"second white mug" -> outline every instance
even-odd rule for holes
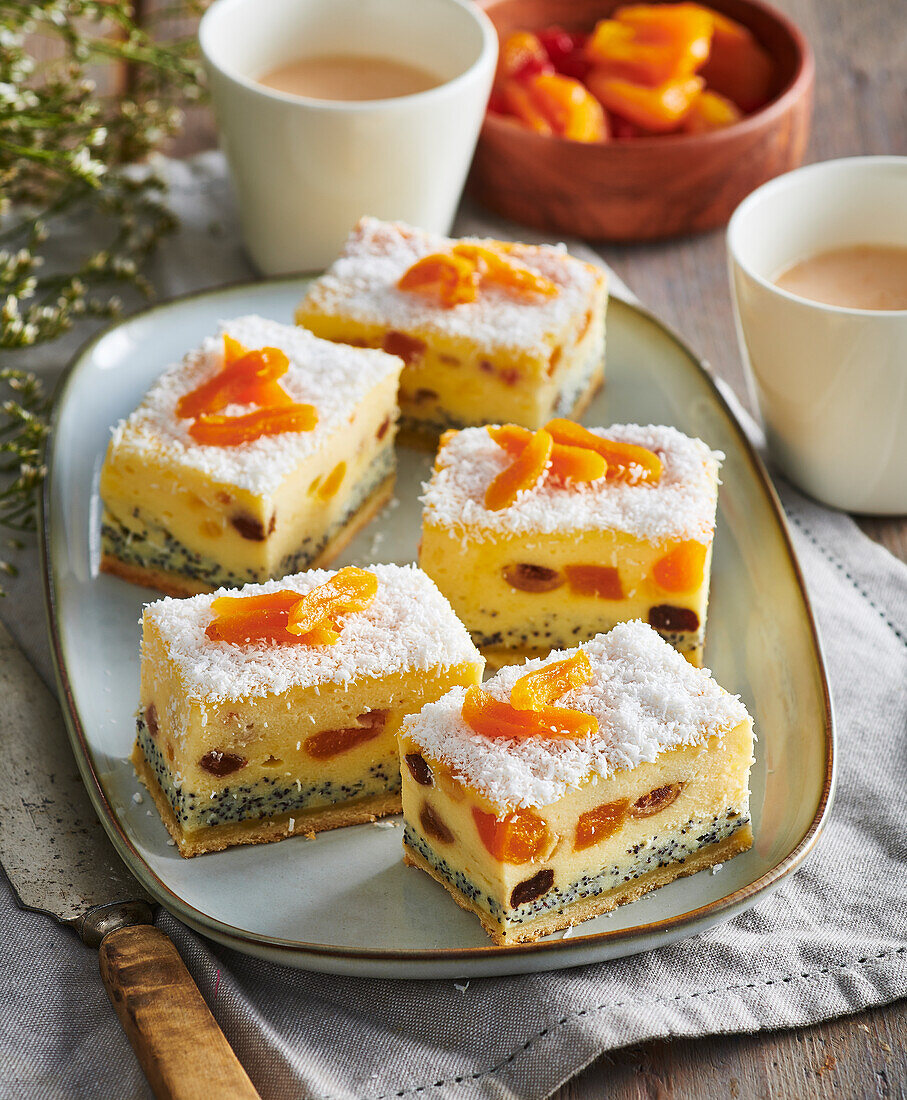
[[[907,157],[854,157],[815,164],[780,177],[758,188],[736,210],[727,229],[730,272],[741,350],[752,380],[772,456],[795,483],[820,501],[855,513],[907,514],[907,310],[868,310],[829,305],[792,294],[773,282],[784,268],[818,253],[858,245],[880,245],[907,248]]]

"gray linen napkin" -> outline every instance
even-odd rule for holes
[[[747,913],[685,942],[624,960],[543,975],[457,982],[398,982],[334,977],[289,970],[210,944],[162,912],[157,921],[178,945],[209,1004],[264,1099],[389,1100],[393,1097],[542,1099],[604,1051],[651,1038],[754,1030],[810,1023],[907,996],[907,918],[903,899],[907,872],[907,829],[902,811],[907,773],[907,568],[863,536],[848,517],[818,507],[781,482],[781,494],[823,636],[838,718],[840,774],[835,810],[823,841],[803,868]],[[0,1098],[123,1098],[150,1096],[99,982],[95,954],[43,918],[16,910],[6,881],[0,881]],[[236,242],[235,222],[219,156],[211,154],[168,166],[184,230],[160,251],[155,277],[163,295],[249,273]],[[48,680],[52,676],[42,621],[37,563],[23,559],[24,568],[0,614]],[[55,365],[46,355],[37,365],[52,378]]]

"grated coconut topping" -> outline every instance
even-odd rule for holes
[[[599,733],[577,740],[534,737],[523,739],[491,739],[470,729],[460,714],[467,689],[457,687],[407,721],[406,732],[429,756],[447,765],[455,775],[499,807],[534,807],[547,805],[596,776],[604,778],[655,760],[661,752],[724,735],[748,717],[740,698],[723,690],[706,670],[693,667],[649,626],[639,620],[624,623],[582,645],[593,669],[593,681],[564,695],[555,704],[593,714],[599,722]],[[573,648],[503,669],[482,686],[498,699],[506,702],[517,678],[576,652]]]
[[[476,300],[446,309],[424,294],[399,290],[396,285],[401,275],[422,256],[449,250],[457,242],[493,247],[503,242],[478,238],[449,239],[398,223],[389,223],[366,217],[360,220],[347,241],[342,254],[322,277],[313,284],[300,307],[301,316],[307,311],[343,316],[360,323],[463,339],[486,348],[536,352],[547,357],[563,329],[589,308],[606,279],[603,270],[569,255],[564,246],[508,245],[507,257],[558,284],[558,295],[518,297],[491,283],[483,283]]]
[[[216,596],[249,596],[289,589],[303,593],[329,579],[337,571],[313,570],[276,580],[179,599],[166,598],[146,606],[144,616],[158,627],[167,655],[177,666],[185,696],[209,707],[228,700],[285,693],[289,688],[349,683],[370,677],[380,677],[410,669],[426,670],[480,660],[468,634],[432,580],[416,566],[384,564],[367,567],[379,580],[377,594],[367,609],[345,617],[338,641],[333,645],[316,646],[259,644],[240,646],[209,639],[204,632],[213,617],[209,608]]]
[[[498,511],[486,510],[483,499],[490,482],[513,460],[492,440],[486,428],[468,428],[453,434],[439,452],[431,480],[423,486],[424,518],[425,523],[446,527],[472,541],[517,534],[546,534],[611,529],[656,543],[676,539],[689,539],[709,544],[714,533],[719,467],[724,455],[670,427],[627,424],[589,430],[611,440],[638,444],[657,453],[663,462],[662,476],[657,484],[599,481],[567,487],[547,479],[532,489],[521,491],[513,505]]]
[[[215,481],[233,485],[261,495],[275,491],[286,476],[323,447],[332,435],[344,426],[371,389],[391,375],[398,375],[403,366],[400,359],[380,351],[359,349],[322,340],[299,328],[252,315],[221,323],[219,337],[210,337],[181,361],[165,371],[132,414],[112,429],[113,446],[139,452],[140,459],[160,461],[198,470]],[[231,448],[198,444],[189,434],[190,418],[178,418],[174,412],[179,399],[222,370],[224,331],[251,350],[267,346],[280,348],[291,363],[279,382],[295,401],[315,405],[319,420],[313,431],[266,436]],[[236,416],[251,412],[256,407],[232,405],[223,410],[223,415]]]

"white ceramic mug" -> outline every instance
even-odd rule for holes
[[[859,244],[907,247],[907,157],[853,157],[815,164],[774,179],[753,192],[734,212],[727,233],[731,283],[741,350],[748,363],[771,454],[795,483],[820,501],[850,511],[867,514],[907,514],[907,310],[861,310],[822,304],[784,291],[772,283],[784,268],[815,253]]]
[[[253,262],[266,275],[320,269],[331,263],[358,218],[367,214],[445,233],[450,229],[481,124],[495,69],[498,42],[490,21],[472,0],[216,0],[201,20],[199,34],[221,138],[237,192],[245,242]],[[444,83],[426,91],[396,98],[370,101],[329,101],[294,96],[262,86],[255,79],[281,65],[307,55],[374,55],[413,64],[438,76]]]

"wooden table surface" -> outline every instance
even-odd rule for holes
[[[803,1029],[745,1035],[653,1042],[604,1055],[554,1095],[556,1100],[655,1098],[878,1097],[907,1097],[907,1001]],[[816,104],[808,161],[860,154],[907,154],[907,3],[897,0],[773,0],[801,26],[817,54]],[[726,271],[723,231],[664,244],[602,247],[602,254],[648,307],[686,338],[743,399],[747,399],[733,325]],[[863,518],[857,521],[868,534],[907,562],[907,519]],[[177,150],[188,153],[211,144],[211,119],[196,111]]]

